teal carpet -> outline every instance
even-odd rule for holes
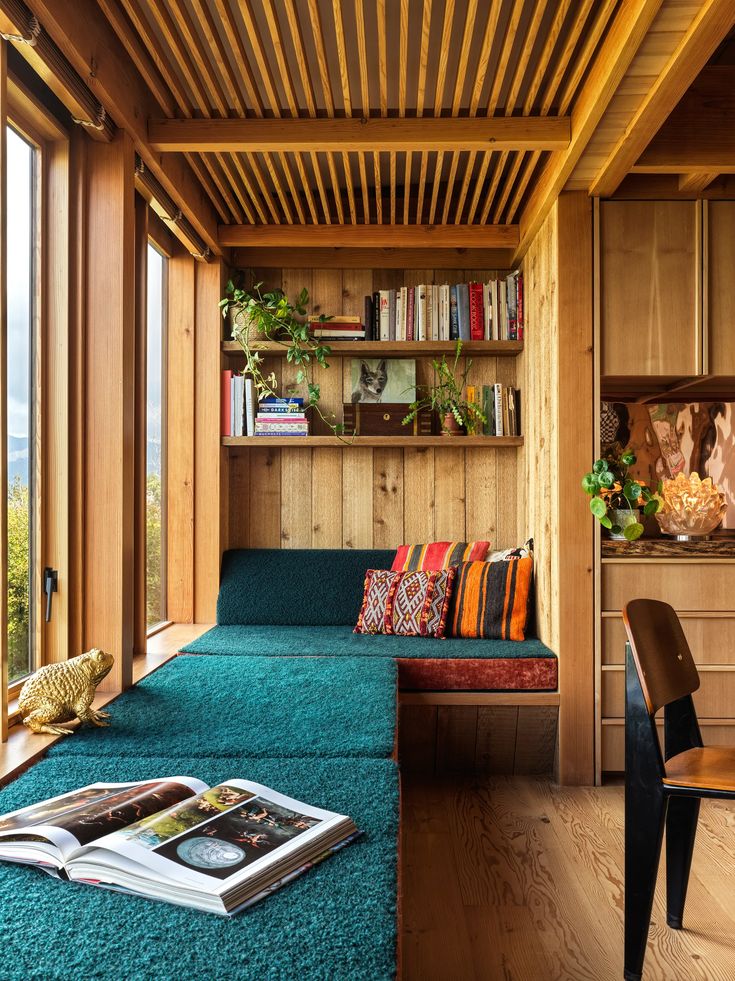
[[[389,760],[341,759],[317,760],[186,758],[115,759],[107,755],[97,760],[58,757],[40,762],[0,793],[0,814],[99,780],[122,781],[183,774],[197,776],[212,784],[231,777],[250,778],[301,799],[351,815],[366,835],[266,900],[231,919],[52,879],[37,869],[0,863],[0,978],[4,981],[67,981],[70,977],[106,981],[178,981],[182,978],[212,981],[387,981],[395,976],[396,930],[398,795],[397,767]]]
[[[183,649],[186,654],[284,656],[315,655],[376,658],[429,658],[446,659],[459,658],[482,659],[511,658],[555,658],[554,654],[539,639],[531,638],[523,642],[453,638],[428,638],[354,634],[352,626],[253,626],[232,625],[214,627]]]
[[[112,724],[108,729],[85,726],[53,747],[49,754],[54,758],[121,756],[134,758],[160,756],[176,758],[184,749],[187,757],[227,757],[238,754],[254,757],[387,757],[393,753],[396,715],[396,665],[389,659],[353,658],[249,658],[213,657],[205,659],[184,656],[173,659],[111,704]]]

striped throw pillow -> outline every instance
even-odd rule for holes
[[[444,637],[456,567],[445,570],[406,573],[383,570],[367,570],[363,600],[354,633]]]
[[[455,585],[452,611],[450,615],[450,635],[471,638],[504,639],[518,641],[524,641],[528,617],[533,573],[533,560],[528,557],[508,561],[463,563],[459,568]]]
[[[491,543],[484,541],[474,542],[437,542],[425,544],[403,545],[398,548],[390,571],[434,571],[456,566],[463,562],[482,561],[486,558]]]

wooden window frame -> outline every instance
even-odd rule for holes
[[[38,396],[33,403],[32,438],[36,448],[32,482],[33,523],[31,599],[34,660],[32,670],[52,661],[64,660],[69,656],[68,603],[72,591],[68,555],[71,518],[69,458],[63,459],[69,446],[70,398],[69,362],[59,357],[59,344],[69,351],[71,324],[68,302],[70,290],[70,138],[69,133],[21,81],[9,73],[3,81],[5,93],[0,120],[2,127],[9,125],[37,149],[34,196],[36,212],[34,219],[35,250],[32,358],[32,380]],[[44,563],[53,563],[59,571],[62,593],[55,595],[52,623],[45,624],[40,573]],[[7,739],[7,729],[19,720],[15,701],[25,678],[8,685],[5,664],[2,679],[2,740]],[[52,469],[67,479],[54,482],[53,497],[43,494]],[[3,637],[3,659],[7,662],[6,641]],[[49,555],[48,542],[54,542],[54,553]],[[7,623],[3,616],[2,629],[6,637]],[[5,218],[3,214],[0,234],[4,235]],[[1,179],[5,181],[5,165],[3,160]],[[64,445],[58,442],[64,433]]]

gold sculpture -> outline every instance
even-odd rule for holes
[[[23,722],[32,732],[64,735],[69,734],[74,730],[58,723],[67,723],[77,718],[97,726],[108,726],[109,713],[95,710],[91,707],[97,685],[107,676],[114,662],[113,655],[98,649],[93,649],[67,661],[46,665],[33,674],[22,687],[19,697],[19,708]]]
[[[723,495],[709,476],[702,481],[696,471],[688,477],[680,472],[674,480],[664,480],[661,493],[662,507],[655,516],[663,533],[683,538],[707,536],[720,524],[727,509],[727,504]]]

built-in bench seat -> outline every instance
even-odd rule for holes
[[[557,688],[557,659],[552,651],[532,635],[522,642],[452,638],[425,638],[354,634],[353,630],[361,605],[366,569],[390,567],[395,553],[391,550],[302,550],[252,549],[225,552],[217,610],[217,626],[183,649],[183,653],[205,655],[366,657],[397,659],[399,670],[399,684],[402,690],[491,691],[549,691]]]
[[[482,641],[460,638],[421,638],[354,634],[352,626],[342,625],[316,626],[250,625],[215,626],[182,650],[188,654],[227,656],[310,656],[386,658],[397,660],[401,690],[555,690],[557,686],[557,658],[537,637],[521,642],[496,640]]]

